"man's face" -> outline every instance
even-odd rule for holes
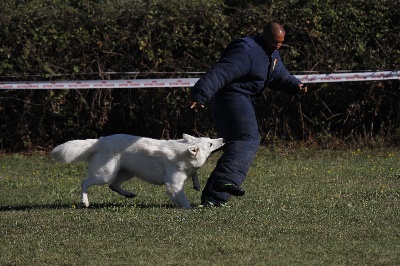
[[[267,48],[269,52],[273,53],[274,51],[279,49],[282,45],[283,41],[284,41],[285,33],[281,31],[277,31],[279,32],[269,33],[267,33],[264,39]]]

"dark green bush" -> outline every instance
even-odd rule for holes
[[[377,4],[369,0],[347,1],[324,1],[290,0],[277,4],[270,1],[177,1],[73,0],[3,0],[0,16],[0,81],[63,80],[139,78],[197,77],[201,74],[187,74],[206,71],[219,57],[225,46],[234,38],[260,32],[267,20],[276,19],[283,24],[287,32],[287,38],[281,52],[286,66],[291,72],[311,71],[326,73],[342,70],[350,71],[399,69],[400,47],[400,17],[397,1],[382,0]],[[0,149],[14,151],[42,147],[46,149],[66,140],[80,138],[89,138],[116,133],[126,133],[159,138],[177,138],[183,133],[214,135],[213,126],[207,109],[195,112],[186,107],[187,88],[161,88],[155,89],[46,90],[0,90]],[[384,138],[389,145],[397,143],[399,131],[399,81],[359,82],[309,85],[311,92],[298,102],[281,93],[266,91],[257,106],[263,143],[291,139],[324,145],[332,139],[345,143],[372,143],[375,138]]]

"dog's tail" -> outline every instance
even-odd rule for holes
[[[58,146],[54,148],[51,152],[52,157],[55,161],[68,163],[73,162],[79,162],[88,161],[90,157],[95,151],[95,144],[99,139],[87,139],[85,140],[75,140],[69,141]]]

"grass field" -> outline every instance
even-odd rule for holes
[[[80,203],[80,183],[87,171],[84,163],[68,165],[55,163],[46,155],[25,156],[18,154],[0,155],[0,265],[341,265],[400,265],[400,150],[291,150],[262,148],[243,186],[246,190],[246,196],[231,199],[229,208],[195,208],[191,210],[179,209],[171,206],[163,187],[149,185],[137,180],[128,181],[124,186],[139,195],[133,199],[125,199],[105,187],[92,187],[89,191],[90,208],[83,209]],[[218,153],[210,158],[208,162],[198,173],[203,186],[218,157]],[[191,182],[186,182],[186,193],[194,207],[200,203],[200,193],[191,189]]]

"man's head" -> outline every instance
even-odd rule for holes
[[[282,26],[278,23],[274,21],[269,21],[271,22],[268,22],[263,31],[262,37],[267,49],[270,53],[272,53],[276,50],[277,50],[281,47],[285,37],[285,31]]]

